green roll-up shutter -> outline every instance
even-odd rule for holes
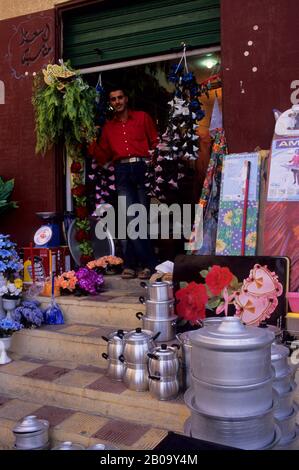
[[[93,66],[116,61],[165,53],[179,49],[182,41],[192,47],[204,47],[220,43],[220,0],[146,0],[132,1],[125,3],[112,0],[107,2],[101,2],[92,6],[68,11],[63,16],[63,55],[65,60],[69,59],[74,67]]]

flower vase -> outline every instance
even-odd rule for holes
[[[6,316],[7,319],[14,320],[13,316],[12,315],[15,309],[17,304],[17,300],[15,299],[3,299],[3,306],[7,313]]]
[[[6,317],[6,313],[3,307],[3,300],[1,295],[0,298],[0,320]]]
[[[6,337],[0,338],[0,365],[3,365],[11,362],[13,360],[7,355],[7,351],[10,347],[11,343],[11,336]]]

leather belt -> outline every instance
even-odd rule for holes
[[[145,162],[146,161],[146,157],[131,157],[129,158],[125,158],[119,159],[115,161],[115,164],[126,163],[133,163],[143,161]]]

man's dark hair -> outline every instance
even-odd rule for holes
[[[121,84],[109,84],[106,89],[107,97],[109,98],[110,93],[115,91],[120,90],[124,93],[124,95],[128,97],[128,93],[125,87]]]

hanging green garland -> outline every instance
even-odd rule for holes
[[[61,65],[50,65],[35,77],[32,102],[35,110],[36,152],[44,155],[53,145],[62,142],[65,146],[67,153],[72,159],[71,171],[72,175],[72,193],[74,200],[76,219],[76,236],[81,252],[81,263],[85,264],[93,258],[93,251],[90,239],[90,227],[86,202],[86,188],[84,182],[84,158],[82,152],[82,145],[94,139],[95,128],[94,124],[95,114],[95,90],[85,83],[79,74],[60,61]]]

